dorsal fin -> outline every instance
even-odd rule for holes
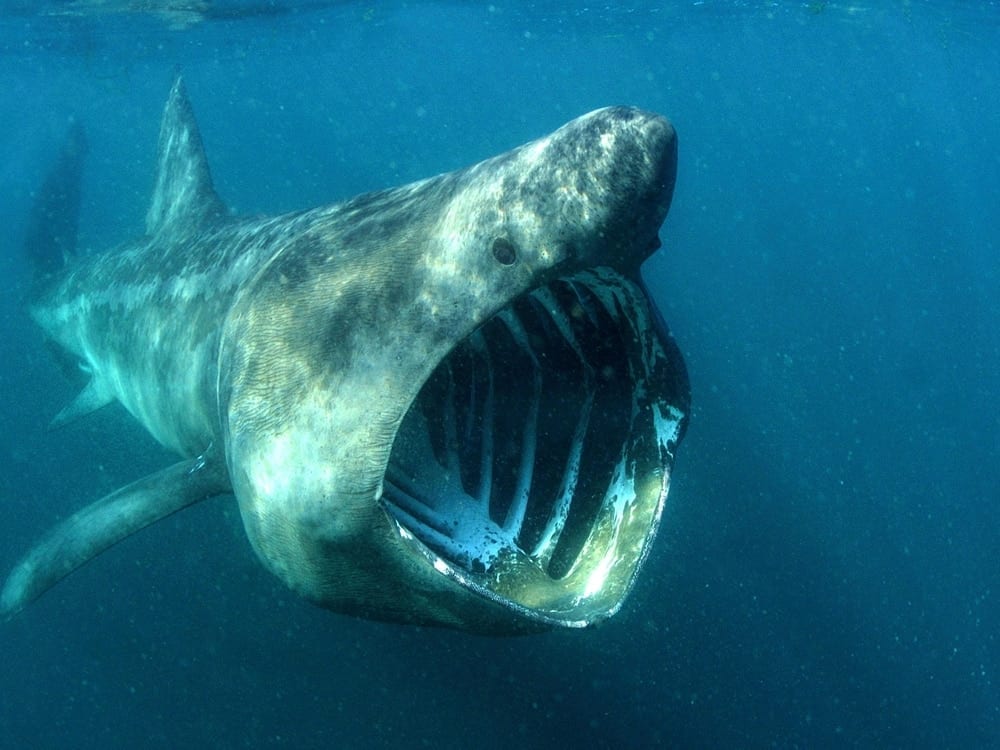
[[[172,231],[187,232],[224,217],[226,209],[214,190],[199,131],[181,78],[178,74],[174,82],[163,114],[159,139],[157,175],[152,200],[146,218],[146,234],[154,235]]]

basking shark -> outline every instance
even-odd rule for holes
[[[640,264],[660,246],[658,235],[672,198],[676,167],[676,133],[664,117],[628,107],[603,108],[573,120],[547,136],[467,168],[320,208],[272,217],[233,218],[216,194],[185,87],[175,80],[162,119],[155,186],[143,237],[105,253],[76,256],[68,248],[76,220],[59,219],[53,206],[79,204],[79,189],[58,185],[77,172],[86,142],[77,130],[41,196],[51,204],[32,221],[38,279],[29,312],[50,339],[75,360],[90,381],[55,420],[62,424],[116,400],[181,461],[94,502],[56,526],[15,566],[0,595],[0,614],[11,616],[67,574],[133,532],[205,498],[234,494],[251,545],[263,564],[294,591],[328,609],[372,619],[440,625],[496,634],[595,624],[619,611],[657,532],[675,457],[689,414],[689,386],[683,357],[640,280]]]

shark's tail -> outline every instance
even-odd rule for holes
[[[63,267],[67,259],[75,254],[84,160],[88,149],[86,136],[82,125],[75,119],[71,124],[67,137],[58,157],[35,195],[28,222],[24,245],[24,251],[33,268],[35,288],[41,286]]]

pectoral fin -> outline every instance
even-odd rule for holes
[[[231,491],[224,467],[200,458],[181,462],[139,480],[87,506],[56,526],[18,563],[9,576],[0,595],[0,617],[7,617],[17,612],[64,577],[111,546],[137,531],[203,499]]]
[[[80,417],[97,410],[111,403],[114,399],[113,394],[100,378],[94,376],[80,394],[57,414],[50,425],[51,429],[59,428]]]

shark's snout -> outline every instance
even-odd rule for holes
[[[635,108],[618,106],[598,110],[571,122],[550,136],[550,163],[563,166],[551,169],[547,175],[534,177],[552,194],[565,196],[570,209],[579,213],[568,216],[566,231],[574,234],[575,248],[585,262],[625,268],[637,268],[659,245],[658,233],[671,204],[677,170],[677,139],[675,130],[666,117]]]

